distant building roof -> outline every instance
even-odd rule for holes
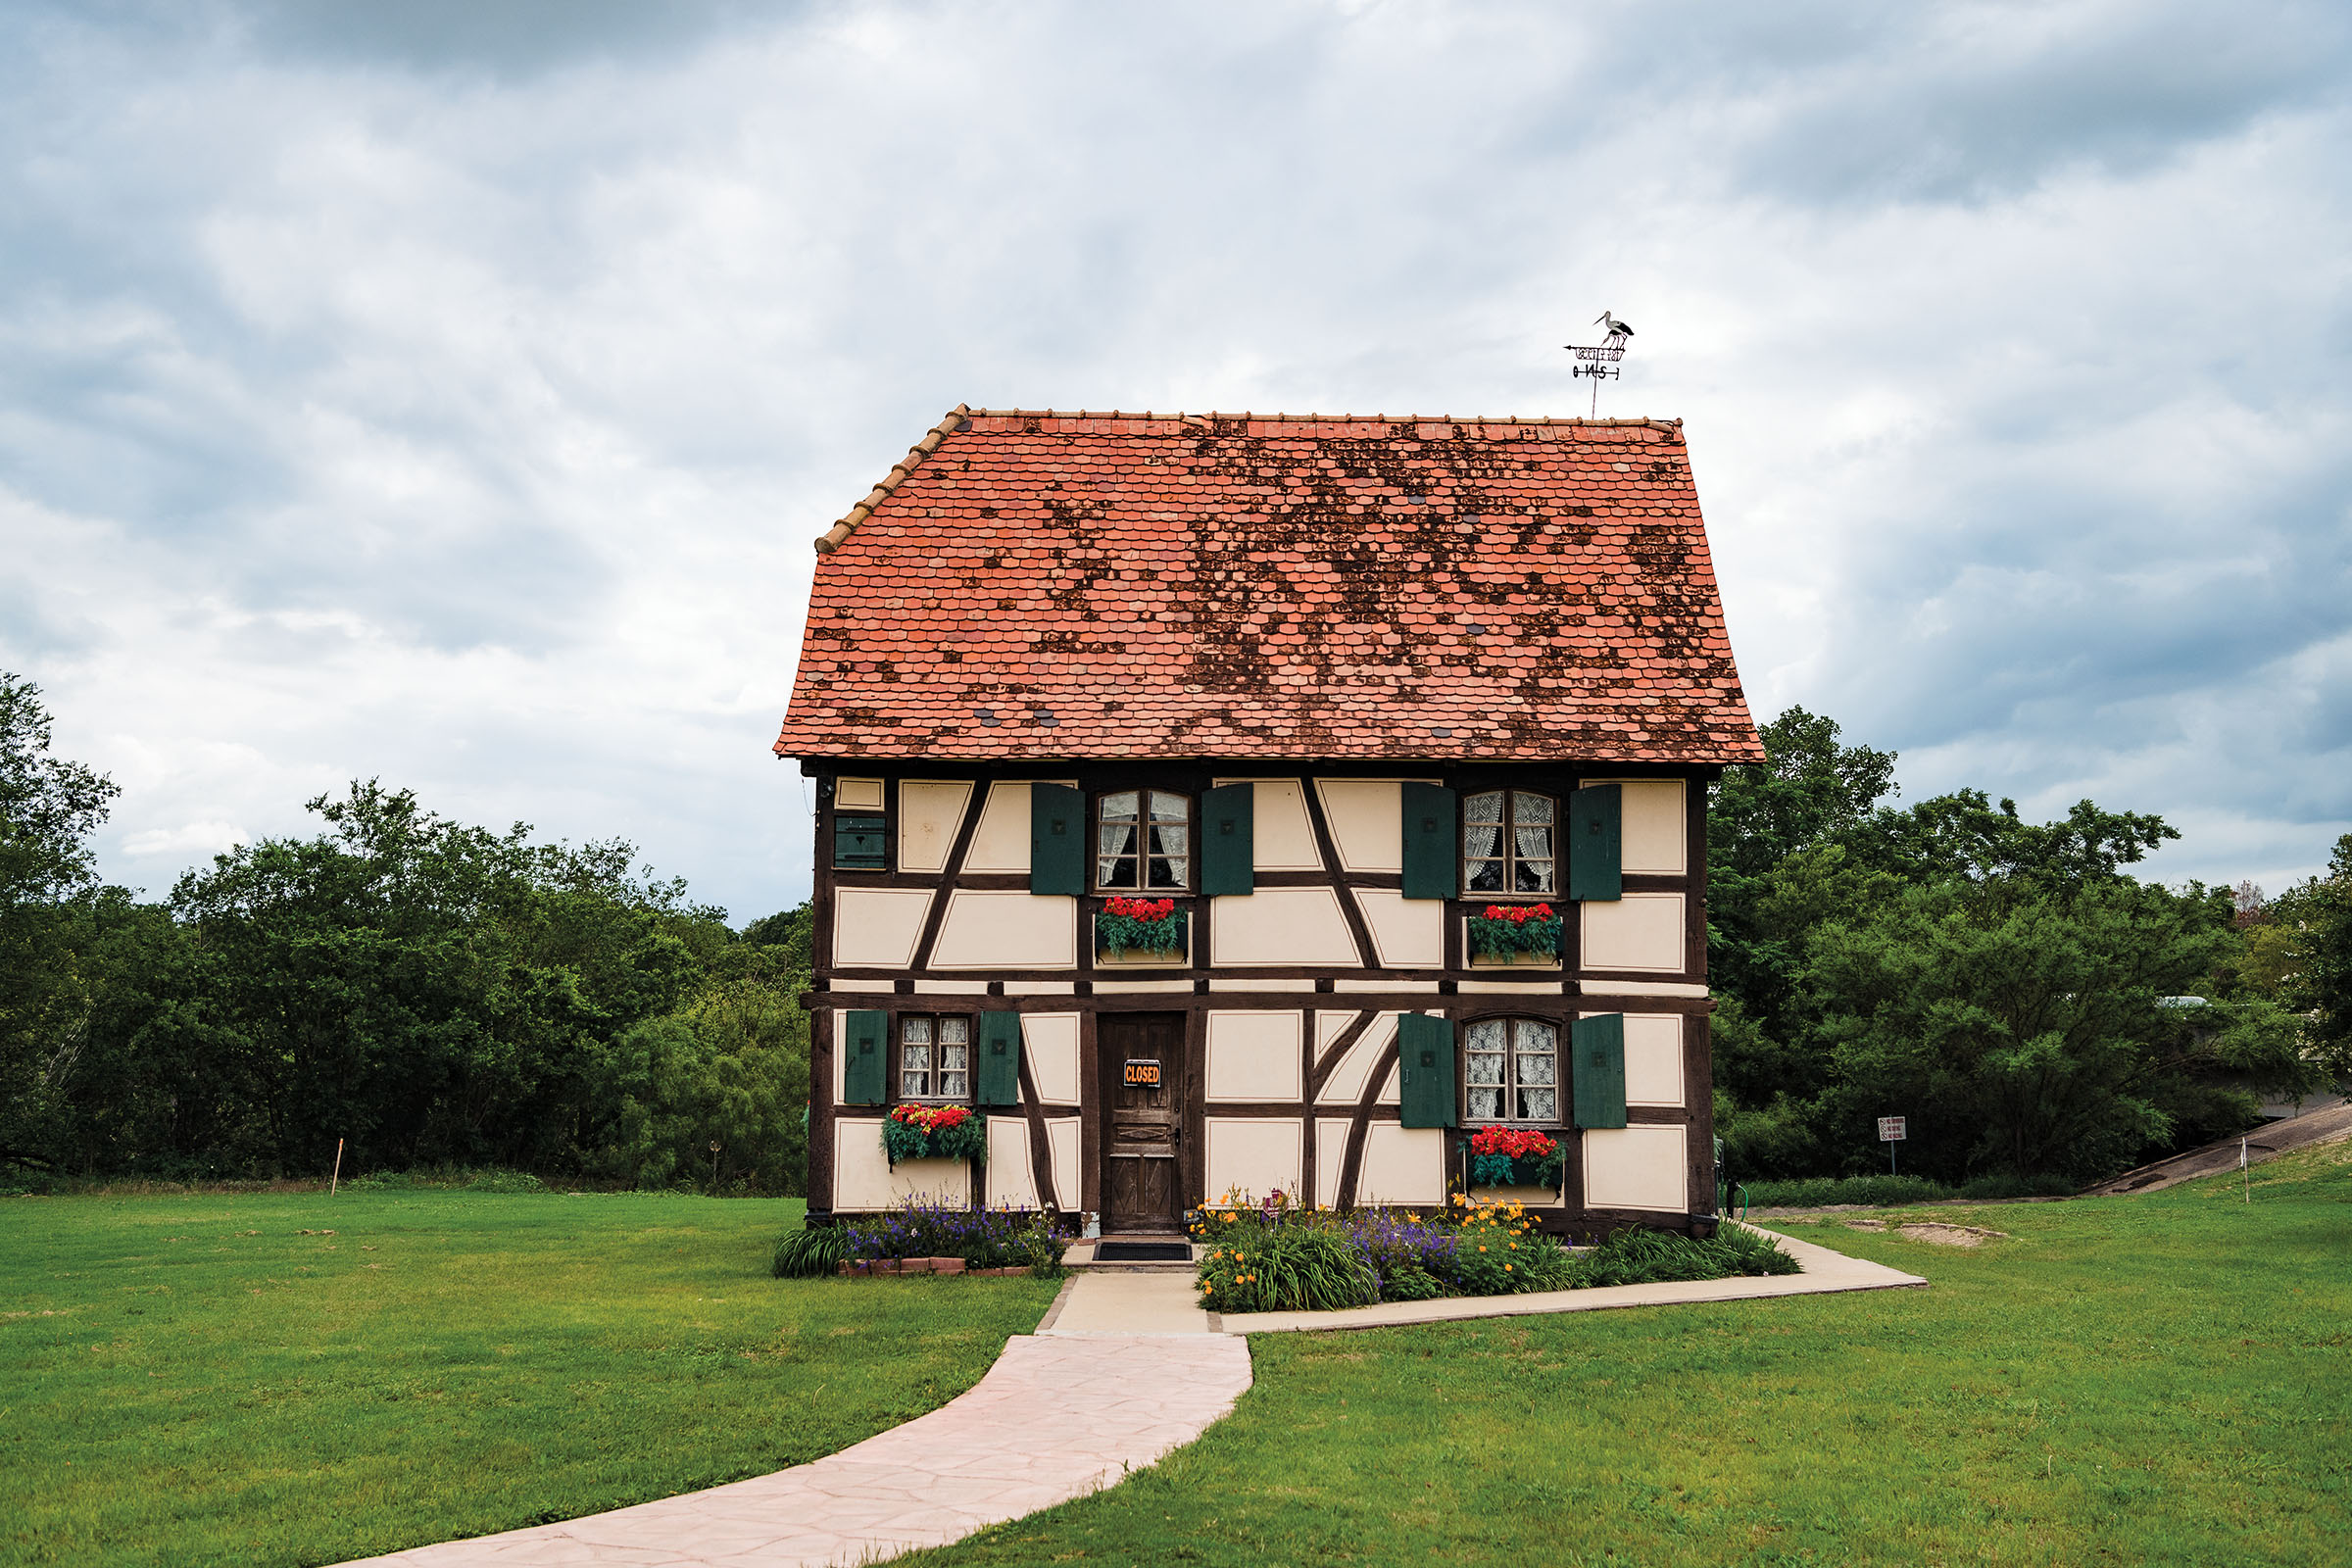
[[[1764,760],[1733,659],[1680,421],[975,412],[958,408],[819,544],[797,683],[775,751],[782,756],[892,759],[1070,758],[1473,759],[1733,763]]]

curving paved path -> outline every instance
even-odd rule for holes
[[[1364,1327],[1515,1314],[1921,1286],[1926,1280],[1769,1232],[1799,1259],[1804,1274],[1384,1305],[1331,1313],[1269,1313],[1216,1318],[1199,1308],[1189,1271],[1081,1274],[1070,1282],[1035,1335],[1013,1337],[979,1384],[943,1407],[830,1456],[775,1474],[556,1524],[420,1547],[364,1560],[380,1568],[818,1568],[875,1562],[915,1547],[938,1545],[1103,1488],[1191,1441],[1228,1412],[1252,1382],[1249,1333]]]
[[[391,1553],[366,1562],[407,1568],[806,1568],[875,1561],[914,1547],[938,1545],[1110,1485],[1195,1438],[1229,1409],[1252,1381],[1247,1340],[1210,1334],[1201,1332],[1015,1336],[977,1386],[941,1408],[823,1459],[762,1477],[569,1521]]]

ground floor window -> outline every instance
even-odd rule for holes
[[[1469,1024],[1466,1034],[1467,1120],[1473,1123],[1506,1121],[1554,1123],[1558,1121],[1558,1028],[1553,1023],[1533,1019],[1483,1019]]]
[[[970,1018],[962,1016],[908,1015],[901,1016],[901,1099],[964,1101],[969,1098]]]

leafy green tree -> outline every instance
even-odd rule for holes
[[[66,1085],[86,1044],[94,995],[85,951],[99,892],[88,840],[103,820],[117,785],[83,764],[53,756],[52,720],[35,684],[0,670],[0,1159],[44,1166],[53,1162],[55,1125]]]
[[[2327,875],[2309,879],[2267,904],[2261,922],[2248,928],[2248,970],[2262,987],[2303,1017],[2314,1064],[2333,1082],[2352,1082],[2352,833],[2336,840]]]
[[[2087,1180],[2129,1165],[2183,1137],[2225,1133],[2252,1119],[2255,1089],[2302,1089],[2314,1082],[2292,1017],[2264,998],[2230,998],[2199,1008],[2167,1004],[2204,989],[2234,946],[2226,897],[2187,896],[2119,878],[2061,892],[2013,875],[1983,883],[1951,879],[1915,887],[1862,918],[1824,923],[1810,942],[1807,985],[1816,1038],[1831,1052],[1834,1087],[1824,1098],[1825,1139],[1857,1163],[1871,1148],[1869,1118],[1901,1113],[1913,1118],[1908,1152],[1924,1173],[1955,1180],[1988,1171]]]
[[[1835,720],[1793,706],[1760,728],[1768,762],[1727,769],[1711,790],[1708,819],[1709,971],[1715,989],[1739,1000],[1765,1034],[1777,1031],[1801,970],[1801,931],[1766,914],[1774,874],[1789,858],[1832,843],[1860,824],[1883,798],[1893,792],[1894,753],[1840,742],[1841,728]],[[1776,1077],[1767,1083],[1736,1082],[1735,1093],[1769,1095],[1789,1086]],[[1734,1080],[1744,1080],[1746,1063],[1736,1051],[1729,1066]],[[1776,1072],[1777,1064],[1759,1063],[1759,1072]]]

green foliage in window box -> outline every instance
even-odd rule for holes
[[[1467,921],[1469,942],[1475,955],[1504,960],[1524,954],[1557,959],[1565,923],[1546,903],[1533,906],[1489,906],[1482,914],[1471,916]]]
[[[1096,916],[1096,938],[1101,949],[1115,956],[1137,955],[1169,956],[1184,951],[1187,915],[1176,909],[1173,899],[1150,900],[1113,897],[1107,901],[1104,911]]]
[[[985,1159],[987,1150],[986,1121],[961,1104],[938,1106],[906,1103],[895,1106],[882,1124],[882,1142],[891,1163],[929,1158],[971,1160]]]

